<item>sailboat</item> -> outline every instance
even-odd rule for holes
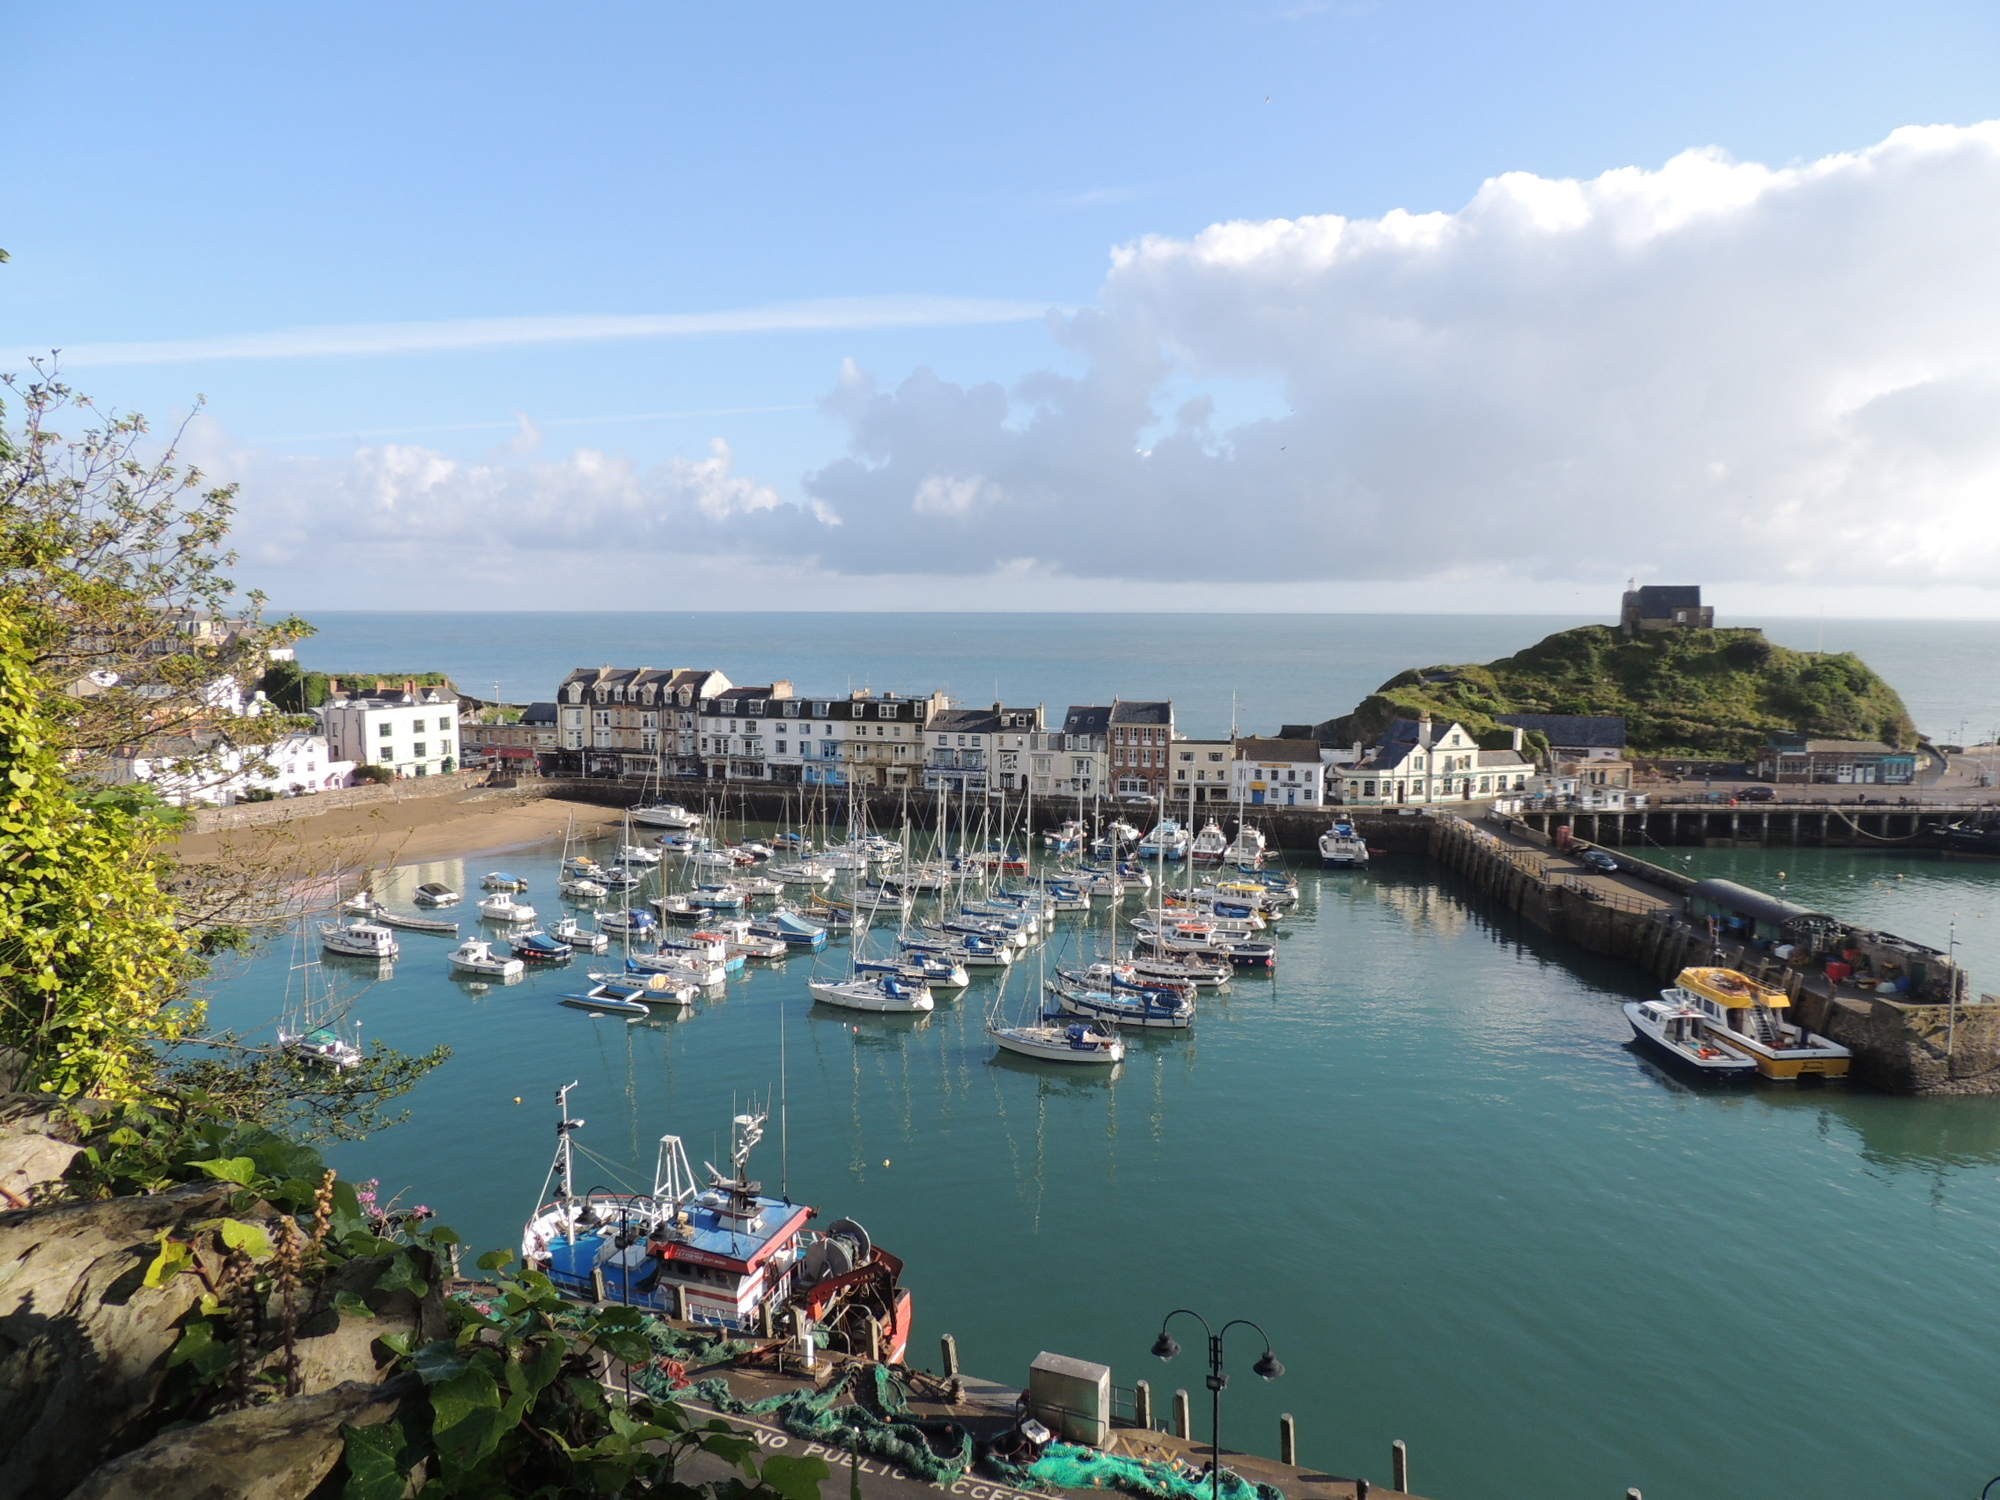
[[[1039,989],[1030,992],[1028,997],[1036,1002],[1032,1018],[1026,1014],[1010,1025],[1003,1017],[1006,985],[1002,981],[984,1027],[1001,1050],[1042,1061],[1072,1065],[1106,1066],[1121,1062],[1126,1054],[1125,1040],[1114,1031],[1094,1021],[1061,1021],[1043,1014],[1039,1007]]]
[[[877,972],[864,977],[858,970],[858,951],[865,944],[866,930],[864,925],[857,934],[850,961],[850,977],[845,980],[809,979],[808,988],[815,1001],[844,1009],[882,1013],[910,1013],[929,1012],[935,1007],[927,982]]]
[[[287,985],[288,1010],[276,1028],[279,1049],[301,1062],[346,1071],[358,1066],[364,1058],[358,1043],[360,1022],[355,1022],[353,1040],[341,1034],[335,1012],[332,977],[320,965],[301,918],[295,941],[294,961]],[[292,996],[294,980],[297,984],[296,999]]]

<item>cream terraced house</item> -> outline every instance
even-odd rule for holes
[[[458,700],[454,694],[404,683],[401,693],[392,693],[378,685],[373,693],[354,692],[331,700],[318,711],[332,760],[387,767],[399,778],[449,773],[459,767]]]
[[[1485,798],[1525,789],[1536,768],[1519,749],[1521,730],[1513,731],[1517,749],[1482,750],[1460,723],[1449,722],[1440,730],[1427,715],[1416,721],[1398,719],[1365,758],[1343,768],[1345,800],[1352,803],[1420,806]]]
[[[572,671],[556,691],[558,747],[577,755],[583,771],[632,775],[702,776],[704,768],[700,723],[710,699],[732,687],[726,675],[709,669],[623,669],[607,666]]]
[[[1164,792],[1163,816],[1177,805],[1184,809],[1192,802],[1197,805],[1234,801],[1234,765],[1236,758],[1236,742],[1232,740],[1204,740],[1182,739],[1171,742],[1169,749],[1170,780]]]

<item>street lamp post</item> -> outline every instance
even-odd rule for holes
[[[1283,1376],[1284,1369],[1271,1350],[1269,1337],[1260,1326],[1249,1320],[1234,1319],[1215,1331],[1200,1314],[1188,1309],[1176,1309],[1165,1318],[1151,1352],[1164,1362],[1176,1356],[1182,1347],[1168,1333],[1168,1325],[1174,1316],[1194,1316],[1204,1329],[1208,1344],[1209,1368],[1206,1383],[1212,1397],[1211,1456],[1211,1500],[1220,1500],[1220,1396],[1227,1383],[1223,1360],[1223,1341],[1227,1333],[1236,1326],[1247,1326],[1256,1331],[1264,1343],[1264,1352],[1253,1367],[1253,1372],[1267,1381]]]

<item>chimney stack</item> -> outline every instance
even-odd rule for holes
[[[1426,711],[1421,714],[1418,722],[1419,728],[1419,747],[1428,751],[1431,745],[1433,732],[1433,722],[1430,712]]]

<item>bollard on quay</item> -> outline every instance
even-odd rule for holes
[[[1393,1487],[1398,1493],[1407,1494],[1409,1488],[1407,1444],[1399,1439],[1392,1442],[1392,1471]]]
[[[1282,1464],[1289,1466],[1296,1466],[1296,1428],[1293,1416],[1287,1412],[1279,1417],[1279,1459]]]
[[[1147,1430],[1153,1430],[1152,1394],[1149,1381],[1142,1379],[1135,1381],[1134,1394],[1134,1426]]]
[[[1191,1420],[1190,1399],[1186,1389],[1177,1389],[1174,1394],[1172,1423],[1173,1435],[1185,1439],[1191,1438]]]
[[[957,1377],[960,1372],[958,1354],[955,1337],[948,1333],[941,1336],[941,1345],[943,1365],[943,1375],[947,1378]]]

